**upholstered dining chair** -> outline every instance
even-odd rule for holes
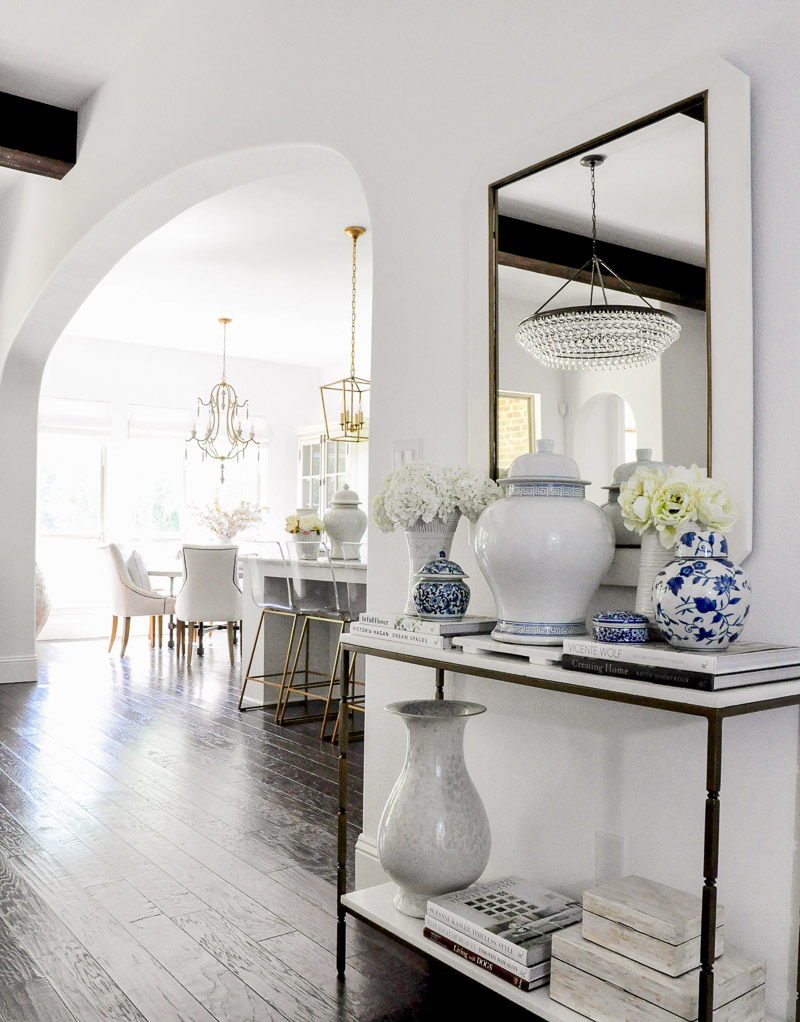
[[[159,620],[159,634],[161,630],[160,624],[164,615],[174,614],[175,604],[174,599],[154,591],[142,583],[142,570],[147,581],[146,571],[133,554],[127,563],[118,545],[111,542],[106,548],[109,571],[112,612],[112,629],[109,647],[110,652],[116,637],[119,619],[124,619],[120,655],[124,657],[130,634],[130,622],[132,617],[145,616],[151,618],[150,629],[151,646],[155,640],[155,619]]]
[[[242,593],[237,580],[237,545],[214,546],[184,545],[181,549],[183,564],[183,583],[175,601],[175,612],[178,622],[178,648],[180,653],[185,648],[188,665],[192,663],[193,631],[197,626],[199,639],[198,655],[203,656],[203,622],[227,622],[230,663],[234,664],[234,625],[242,619]]]

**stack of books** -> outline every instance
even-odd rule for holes
[[[567,638],[564,642],[561,664],[564,669],[701,690],[710,691],[800,678],[800,647],[757,643],[736,643],[724,651],[682,650],[664,643],[620,644],[603,643],[581,638]]]
[[[467,616],[457,621],[428,621],[415,616],[402,614],[384,615],[369,613],[360,613],[358,621],[351,624],[349,630],[350,634],[382,639],[406,644],[411,646],[441,649],[452,649],[454,636],[489,633],[496,626],[496,619],[476,616]]]
[[[512,876],[473,886],[464,890],[428,900],[423,936],[525,992],[549,983],[552,936],[581,919],[581,905],[559,893],[544,889],[522,878]]]

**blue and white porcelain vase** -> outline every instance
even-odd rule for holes
[[[674,549],[678,556],[656,575],[653,585],[653,604],[656,622],[664,637],[674,646],[691,649],[723,650],[738,639],[744,627],[751,605],[751,585],[743,569],[728,559],[727,541],[720,532],[695,530],[685,532],[677,541]]]
[[[438,559],[429,561],[414,575],[417,580],[412,589],[412,597],[416,613],[421,619],[430,620],[459,621],[464,617],[469,603],[470,589],[464,580],[468,577],[458,564],[447,559],[444,551],[440,551]]]

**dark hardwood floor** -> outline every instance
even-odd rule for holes
[[[152,651],[144,638],[132,639],[124,661],[99,641],[40,644],[40,683],[0,686],[0,1022],[264,1022],[341,1020],[415,1022],[460,1012],[463,1018],[532,1019],[486,991],[350,919],[347,980],[338,984],[335,973],[335,886],[336,750],[316,737],[316,725],[276,728],[265,711],[237,712],[239,667],[230,668],[224,636],[208,642],[206,657],[188,669],[168,650]],[[350,855],[361,824],[361,745],[351,745]]]

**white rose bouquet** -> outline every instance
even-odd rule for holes
[[[286,516],[286,522],[285,531],[291,534],[315,532],[318,536],[324,528],[322,521],[314,514],[299,516],[297,514]]]
[[[373,519],[383,532],[410,528],[419,520],[429,523],[435,518],[459,512],[474,522],[486,507],[501,496],[501,491],[495,482],[488,477],[469,468],[441,466],[413,460],[385,478],[380,492],[373,501]]]
[[[641,534],[652,527],[658,532],[661,545],[669,550],[679,536],[694,522],[706,529],[724,532],[732,527],[739,515],[739,509],[733,501],[725,485],[707,477],[704,471],[693,464],[689,469],[683,466],[672,467],[666,472],[640,467],[622,487],[618,499],[626,528]]]
[[[232,539],[240,532],[260,523],[263,511],[267,509],[250,502],[243,500],[229,510],[220,506],[219,499],[215,498],[213,505],[202,509],[193,508],[193,512],[198,522],[207,528],[221,539]]]

